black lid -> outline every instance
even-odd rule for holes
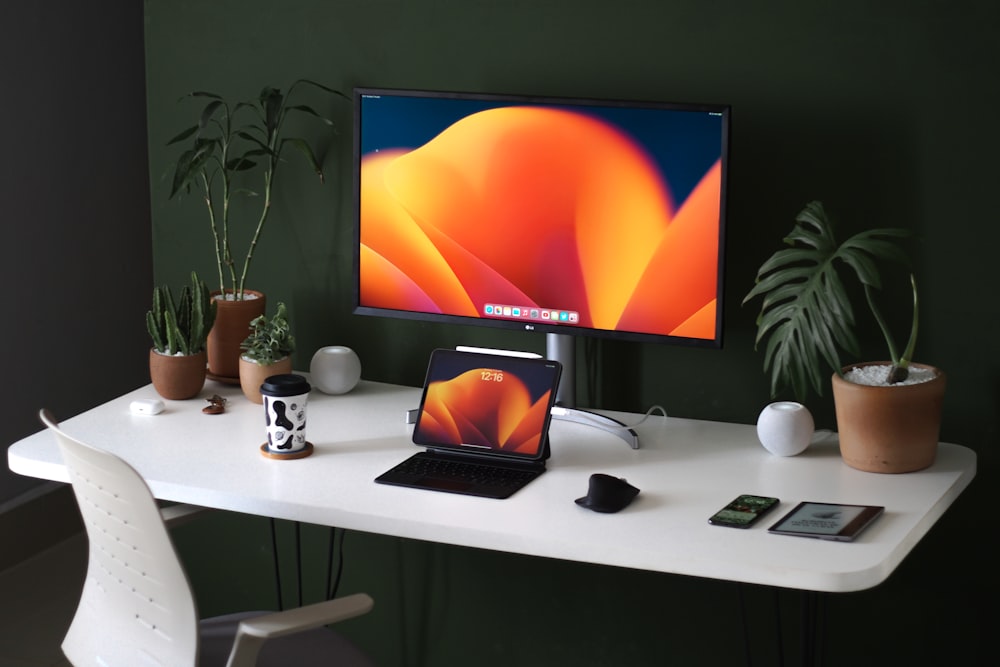
[[[260,388],[261,393],[270,396],[293,396],[307,393],[311,390],[311,386],[303,376],[295,374],[281,374],[267,377]]]

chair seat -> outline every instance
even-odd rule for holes
[[[49,411],[41,410],[38,417],[55,434],[89,538],[88,569],[77,611],[62,643],[63,653],[75,665],[110,665],[116,667],[136,667],[141,664],[225,667],[231,658],[240,665],[307,667],[311,665],[371,666],[370,660],[353,644],[330,629],[328,625],[368,613],[375,603],[367,594],[357,593],[275,613],[238,613],[200,621],[193,594],[165,524],[165,515],[189,514],[199,508],[178,505],[162,512],[144,479],[127,462],[113,454],[78,441],[62,431]]]
[[[288,636],[272,639],[264,643],[259,655],[257,665],[261,667],[277,666],[286,667],[374,667],[374,663],[363,652],[347,639],[329,628],[322,627]],[[199,667],[225,667],[239,623],[244,619],[271,612],[242,612],[205,619],[199,622],[199,636],[200,642]]]

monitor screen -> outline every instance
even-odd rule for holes
[[[424,319],[556,333],[570,333],[717,347],[721,345],[725,192],[730,108],[725,106],[624,102],[359,88],[355,90],[355,164],[356,228],[354,308],[358,314]]]

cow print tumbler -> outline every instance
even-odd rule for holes
[[[307,401],[311,386],[303,376],[291,374],[269,376],[260,387],[265,413],[267,440],[267,448],[270,453],[279,455],[297,453],[306,448],[306,411]]]

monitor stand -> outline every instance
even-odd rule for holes
[[[576,373],[576,337],[566,334],[546,333],[546,358],[559,361],[563,368],[556,399],[556,406],[552,411],[552,418],[578,423],[606,431],[622,439],[633,449],[639,449],[638,434],[631,428],[613,418],[589,411],[580,409],[575,407]]]

